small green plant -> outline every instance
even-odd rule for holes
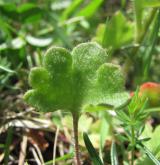
[[[88,106],[94,107],[99,105],[105,109],[105,104],[108,105],[118,106],[125,102],[128,98],[128,94],[124,90],[124,80],[123,75],[120,70],[119,66],[108,63],[104,63],[107,61],[107,55],[104,49],[96,43],[92,42],[83,43],[75,47],[71,53],[67,50],[63,48],[57,47],[53,47],[48,50],[45,55],[43,59],[43,63],[42,67],[33,68],[30,73],[29,78],[29,83],[33,89],[28,91],[25,95],[24,98],[28,103],[41,111],[46,112],[52,112],[58,110],[68,111],[72,114],[73,120],[73,129],[75,144],[75,160],[77,165],[81,164],[79,156],[78,137],[78,121],[81,114]]]
[[[137,90],[131,100],[128,106],[127,105],[127,110],[125,111],[122,110],[116,111],[118,119],[123,122],[122,123],[121,126],[124,128],[125,132],[125,136],[122,135],[118,136],[122,141],[125,141],[129,143],[128,148],[127,150],[132,152],[131,153],[130,165],[134,165],[135,163],[135,150],[140,150],[144,151],[149,158],[154,162],[158,162],[158,161],[152,153],[147,149],[143,143],[151,139],[149,138],[151,137],[141,138],[141,136],[145,127],[145,121],[148,117],[151,111],[148,111],[150,110],[145,108],[148,106],[148,98],[144,95],[140,94],[139,90]],[[160,163],[154,163],[158,165]]]
[[[8,86],[6,84],[8,83],[6,83],[11,76],[16,73],[15,71],[10,69],[10,64],[11,66],[10,62],[8,62],[7,58],[2,58],[0,55],[0,89],[4,87],[4,86]]]
[[[160,165],[160,163],[158,159],[159,151],[159,146],[160,146],[157,140],[155,139],[159,138],[157,131],[152,132],[151,130],[145,129],[145,121],[148,117],[150,114],[150,112],[155,112],[160,109],[158,108],[145,109],[150,105],[149,99],[151,98],[145,96],[144,93],[146,90],[151,91],[152,88],[153,90],[153,85],[157,87],[158,84],[154,83],[145,83],[140,89],[135,92],[132,98],[128,100],[128,104],[127,102],[122,106],[116,108],[115,111],[117,115],[115,116],[121,121],[121,125],[124,129],[124,134],[116,134],[116,136],[122,143],[120,144],[122,148],[125,149],[124,145],[123,147],[124,142],[128,142],[127,153],[126,155],[124,150],[123,151],[123,162],[125,162],[131,165],[134,165],[135,163],[139,165],[144,164],[153,164]],[[89,154],[93,164],[96,165],[102,165],[103,159],[104,158],[100,158],[93,146],[86,132],[85,134],[84,132],[83,137],[84,141]],[[113,139],[110,152],[110,160],[112,165],[118,165],[119,161],[115,143]],[[137,151],[143,155],[137,158],[136,155]],[[147,132],[146,137],[145,134],[146,130]],[[125,156],[128,155],[128,158]],[[150,87],[151,89],[147,89]],[[124,110],[125,108],[126,106],[126,110]],[[159,129],[159,127],[156,128]]]

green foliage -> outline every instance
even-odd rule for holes
[[[139,89],[137,89],[134,95],[134,96],[131,101],[129,105],[128,106],[128,110],[130,115],[135,115],[140,112],[140,109],[143,108],[142,110],[144,110],[143,105],[145,106],[146,104],[145,105],[145,100],[146,98],[144,96],[140,97],[139,94]]]
[[[14,73],[15,72],[8,67],[10,67],[10,63],[8,62],[6,58],[1,58],[0,56],[0,70],[3,71],[10,73]]]
[[[32,23],[39,20],[41,17],[42,19],[42,10],[37,6],[33,3],[28,3],[20,5],[17,7],[15,3],[2,3],[1,5],[0,3],[0,8],[2,13],[6,15],[6,16],[11,18],[16,19],[24,23]]]
[[[0,88],[4,87],[5,86],[7,81],[8,81],[9,77],[16,73],[15,71],[10,69],[10,65],[11,65],[9,61],[5,58],[0,57]]]
[[[88,17],[92,17],[97,10],[100,6],[102,4],[103,0],[91,0],[87,2],[88,3],[84,5],[84,1],[82,0],[73,0],[69,7],[63,12],[62,16],[62,20],[64,20],[70,16],[73,15],[80,16],[88,18]],[[86,7],[81,7],[83,8],[78,10],[76,9],[80,8],[80,6],[81,6],[83,5]]]
[[[109,133],[110,125],[108,125],[112,122],[109,123],[109,119],[108,121],[107,118],[105,114],[106,113],[102,113],[100,119],[101,117],[100,130],[100,151],[102,152],[103,148],[105,145],[106,138]],[[100,154],[102,155],[102,153]]]
[[[142,67],[143,65],[142,73],[144,77],[145,82],[148,78],[149,80],[149,72],[152,59],[154,55],[154,49],[156,44],[158,40],[158,35],[160,27],[160,21],[159,23],[160,15],[160,11],[159,10],[157,14],[156,15],[156,16],[153,21],[153,27],[152,27],[150,35],[148,37],[148,41],[144,41],[147,43],[149,44],[147,45],[151,45],[144,50],[143,64]]]
[[[137,42],[139,35],[138,37],[139,34],[139,32],[140,34],[142,30],[142,26],[143,14],[143,2],[140,2],[141,0],[140,1],[136,0],[132,1],[134,2],[135,18],[136,26],[136,34],[135,38],[136,36],[136,40]]]
[[[76,11],[76,10],[83,1],[84,0],[74,0],[70,5],[63,13],[61,18],[63,19],[61,20],[64,20],[69,17],[72,13],[72,12]]]
[[[111,151],[111,165],[118,165],[119,164],[118,161],[117,153],[116,149],[116,145],[114,141],[112,142]]]
[[[142,3],[144,7],[160,7],[160,1],[158,0],[142,0]]]
[[[121,48],[121,47],[126,45],[130,43],[133,39],[133,34],[134,30],[133,25],[131,22],[127,21],[127,20],[123,14],[119,11],[110,19],[112,20],[107,21],[105,25],[104,24],[100,25],[97,31],[97,35],[95,39],[96,40],[100,43],[105,47],[110,48],[114,49],[113,50]]]
[[[89,153],[91,159],[94,165],[103,165],[103,164],[97,153],[92,144],[87,134],[85,133],[83,133],[83,138],[87,149]]]
[[[157,162],[160,157],[159,128],[158,124],[160,107],[156,107],[159,103],[158,89],[151,89],[146,93],[146,97],[142,99],[140,92],[135,94],[132,98],[128,99],[128,95],[124,90],[124,82],[123,73],[126,77],[126,86],[128,91],[132,91],[136,86],[145,81],[154,81],[158,83],[160,79],[159,62],[160,64],[160,48],[159,44],[160,38],[159,34],[160,28],[160,0],[110,0],[106,1],[102,0],[49,0],[43,1],[27,0],[23,1],[19,0],[0,0],[0,105],[2,112],[2,123],[10,122],[10,114],[17,117],[27,113],[32,119],[32,112],[28,111],[21,114],[21,110],[26,109],[22,104],[19,98],[28,88],[27,79],[29,73],[29,83],[32,89],[25,94],[26,101],[32,106],[44,112],[59,110],[72,112],[73,117],[60,112],[52,114],[58,118],[53,120],[54,125],[59,124],[59,129],[63,128],[64,122],[67,127],[64,132],[65,138],[70,140],[70,136],[67,132],[72,129],[72,117],[78,119],[79,113],[88,112],[79,119],[79,132],[88,131],[94,145],[98,149],[101,160],[104,159],[104,164],[111,164],[109,153],[112,152],[112,163],[123,159],[123,163],[131,161],[138,165],[146,164],[153,165],[153,161]],[[0,146],[3,151],[4,148],[5,160],[6,164],[14,164],[10,158],[9,153],[14,157],[18,157],[14,149],[10,151],[11,142],[7,142],[5,146]],[[51,161],[44,160],[45,164],[62,163],[73,157],[73,152],[57,158]],[[109,150],[108,143],[116,131],[121,143],[116,140],[118,155],[116,153],[114,143]],[[98,155],[94,155],[95,151],[87,140],[87,148],[92,156],[99,160]],[[153,120],[154,130],[151,129],[145,137],[147,123]],[[122,75],[119,67],[106,62],[112,62],[116,64],[120,64],[124,70]],[[52,44],[60,46],[49,49],[44,57],[44,51]],[[97,41],[101,46],[95,43],[78,44],[91,40]],[[155,100],[157,104],[153,106],[150,100]],[[132,153],[132,160],[129,160],[130,156],[130,150]],[[123,132],[119,129],[119,125],[123,127]],[[63,48],[73,49],[73,52]],[[8,134],[6,139],[12,136]],[[30,164],[32,158],[27,161]],[[14,135],[18,132],[16,128]],[[79,137],[80,145],[82,139]],[[33,66],[34,68],[28,73]],[[127,148],[125,144],[129,144]],[[5,143],[2,138],[2,143]],[[103,46],[106,50],[102,49]]]
[[[146,125],[146,126],[141,136],[139,137],[142,139],[144,139],[148,137],[150,138],[149,140],[145,142],[145,141],[143,142],[141,146],[142,146],[142,153],[145,153],[137,160],[136,164],[138,165],[142,165],[147,163],[148,165],[152,165],[153,163],[151,158],[149,157],[156,157],[152,159],[156,160],[154,159],[160,159],[160,149],[159,151],[160,147],[159,136],[160,126],[157,126],[154,131],[153,128],[147,124]],[[145,155],[146,154],[148,155]]]
[[[145,97],[139,96],[139,91],[137,88],[137,90],[134,95],[134,96],[128,106],[128,111],[121,111],[123,110],[117,111],[118,118],[122,121],[122,125],[125,130],[125,134],[126,134],[123,138],[121,134],[120,140],[121,139],[123,141],[127,141],[130,143],[127,149],[132,151],[132,155],[131,164],[134,163],[134,156],[135,148],[139,149],[145,152],[150,159],[154,162],[158,162],[157,158],[154,155],[158,154],[159,150],[159,142],[157,145],[158,140],[156,139],[159,138],[159,132],[157,129],[154,133],[156,134],[153,136],[152,137],[152,133],[149,132],[149,135],[148,132],[146,136],[145,131],[145,124],[144,122],[147,118],[150,112],[148,112],[145,109],[147,105],[148,100]],[[137,160],[137,164],[143,164],[147,163],[147,164],[151,161],[147,161],[147,159],[144,155],[143,158],[142,156],[138,162]],[[151,151],[149,150],[150,148],[151,150]],[[151,153],[152,151],[153,153],[153,154]]]
[[[154,165],[160,165],[160,161],[152,154],[148,148],[144,147],[144,150],[149,158],[156,164]]]
[[[79,16],[87,17],[91,17],[96,11],[101,4],[102,4],[103,0],[92,0],[88,5],[79,12],[76,14]]]
[[[10,149],[9,149],[13,139],[13,128],[11,127],[8,129],[7,136],[5,144],[5,150],[4,161],[4,165],[8,165],[9,159]]]
[[[29,82],[33,89],[27,92],[24,97],[27,102],[33,106],[45,112],[58,110],[59,109],[65,110],[73,112],[77,111],[77,112],[87,105],[91,105],[95,106],[99,104],[109,104],[115,106],[119,106],[128,98],[128,94],[124,90],[124,79],[119,67],[113,64],[105,63],[107,59],[107,55],[105,51],[98,44],[90,42],[92,43],[85,43],[81,44],[74,48],[71,53],[64,48],[54,47],[50,48],[47,52],[43,59],[43,67],[34,68],[30,71]]]
[[[137,130],[137,137],[135,138],[139,139],[138,138],[141,134],[138,133],[139,130],[142,125],[143,127],[143,121],[147,118],[148,114],[145,110],[147,103],[147,99],[145,99],[142,97],[138,96],[138,90],[137,90],[134,96],[130,102],[127,108],[128,108],[128,111],[122,111],[124,110],[116,111],[116,112],[118,116],[118,118],[122,121],[124,125],[123,125],[126,129],[126,130],[130,132],[129,136],[131,136],[131,131],[130,127],[134,127],[136,133]]]
[[[50,165],[56,162],[56,163],[59,162],[66,161],[68,159],[73,158],[74,154],[73,153],[70,153],[66,154],[55,159],[56,160],[51,160],[44,163],[44,165]]]

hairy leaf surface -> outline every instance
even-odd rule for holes
[[[42,111],[48,112],[49,111],[54,111],[59,109],[73,112],[74,110],[79,112],[87,105],[91,105],[96,106],[102,104],[107,104],[115,106],[118,106],[125,102],[129,95],[124,91],[124,79],[119,67],[119,66],[107,63],[107,55],[104,49],[96,43],[92,42],[87,43],[83,43],[74,48],[71,53],[67,50],[63,48],[57,47],[51,47],[46,53],[43,59],[43,66],[32,69],[29,76],[29,83],[33,89],[28,91],[25,95],[24,98],[29,104],[37,108]]]

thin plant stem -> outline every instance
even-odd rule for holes
[[[136,41],[138,37],[139,39],[139,34],[141,34],[142,28],[142,12],[141,3],[140,5],[138,0],[135,0],[133,1],[134,5],[134,11],[136,27],[135,39]]]
[[[59,125],[56,130],[55,138],[54,142],[53,153],[53,165],[55,165],[56,161],[55,163],[56,155],[56,151],[58,138],[59,130]]]
[[[22,139],[21,146],[21,150],[19,156],[19,160],[18,165],[24,165],[25,164],[25,160],[27,147],[27,141],[28,137],[25,135],[24,134]]]
[[[5,145],[5,152],[4,161],[4,165],[8,165],[9,160],[10,146],[12,142],[13,138],[13,128],[11,127],[9,127],[7,133],[7,137]]]
[[[132,147],[131,156],[131,165],[134,165],[134,159],[135,145],[135,133],[134,126],[131,126],[131,143]]]
[[[79,115],[76,113],[72,113],[73,121],[73,130],[74,140],[74,144],[75,158],[75,165],[81,165],[80,157],[79,153],[79,149],[78,136],[78,127]]]

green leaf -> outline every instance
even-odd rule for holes
[[[76,15],[79,16],[89,17],[93,16],[93,13],[94,15],[96,11],[102,3],[104,1],[102,0],[92,0],[89,4],[77,13]]]
[[[158,112],[160,111],[160,107],[154,107],[156,108],[151,108],[143,110],[147,113]]]
[[[3,7],[6,11],[10,12],[8,11],[15,11],[16,9],[16,4],[12,3],[0,3],[0,7]]]
[[[157,126],[154,131],[155,132],[149,132],[151,133],[147,136],[142,136],[143,138],[148,137],[150,137],[152,139],[145,143],[145,145],[146,147],[150,149],[148,150],[152,150],[150,151],[152,152],[156,155],[159,155],[160,157],[160,152],[159,148],[160,144],[159,139],[160,126]]]
[[[136,38],[137,36],[136,40],[139,36],[138,37],[139,34],[140,32],[141,34],[142,26],[143,10],[143,0],[134,0],[134,8],[135,12],[134,10],[135,14],[136,28]]]
[[[136,115],[141,112],[143,112],[143,111],[146,106],[148,100],[143,97],[140,97],[139,94],[139,89],[138,87],[134,95],[131,100],[130,104],[128,105],[128,109],[130,114],[136,114]]]
[[[118,163],[118,159],[117,155],[116,146],[113,140],[111,148],[111,165],[116,165],[120,164]]]
[[[53,47],[48,50],[44,58],[43,63],[43,67],[35,69],[32,69],[32,70],[29,76],[30,84],[35,89],[27,92],[25,96],[25,98],[29,104],[30,104],[43,111],[52,111],[60,109],[71,109],[72,103],[72,93],[70,81],[71,73],[71,67],[72,59],[70,53],[65,49],[57,47]]]
[[[83,1],[84,0],[73,0],[69,7],[68,8],[67,7],[65,11],[64,9],[64,13],[63,11],[62,15],[61,19],[64,20],[68,18],[80,5]]]
[[[145,142],[142,142],[142,144],[140,144],[143,150],[144,146],[143,148],[144,144],[146,148],[153,154],[156,159],[159,159],[160,157],[160,145],[159,138],[160,126],[157,126],[153,132],[153,129],[152,128],[148,123],[145,127],[145,128],[141,136],[140,135],[140,139],[150,138],[151,139]],[[136,164],[138,165],[149,164],[147,165],[152,165],[153,163],[151,159],[145,154],[141,156],[138,160]]]
[[[48,12],[45,14],[48,16],[50,23],[51,21],[52,26],[54,26],[55,33],[57,34],[58,38],[62,41],[64,45],[66,45],[67,48],[71,48],[72,46],[70,39],[67,34],[66,30],[63,28],[59,26],[58,20],[56,15],[54,14],[52,14]]]
[[[88,17],[92,17],[103,2],[103,0],[92,0],[87,3],[89,4],[85,4],[85,7],[82,7],[82,10],[80,7],[84,1],[82,0],[74,0],[70,5],[63,13],[61,18],[63,21],[67,19],[69,17],[74,14],[76,16]],[[78,9],[80,10],[77,10]]]
[[[7,136],[5,144],[5,148],[4,153],[5,153],[4,158],[4,165],[8,165],[9,161],[10,149],[11,144],[13,140],[13,127],[9,127],[8,131],[7,132]]]
[[[9,66],[10,68],[10,63],[8,62],[6,58],[1,58],[0,56],[0,70],[2,70],[9,73],[15,73],[15,71],[10,69]]]
[[[7,72],[12,73],[16,72],[6,67],[0,65],[0,69]]]
[[[73,112],[77,111],[77,113],[84,109],[88,106],[103,106],[107,105],[114,106],[123,104],[128,98],[128,94],[124,92],[124,79],[122,74],[118,66],[110,64],[104,64],[107,59],[107,55],[104,49],[100,47],[97,43],[91,42],[83,43],[74,48],[71,53],[63,48],[57,47],[53,47],[48,50],[45,55],[43,59],[43,63],[42,67],[34,68],[31,71],[29,77],[29,83],[33,89],[27,92],[24,97],[27,102],[31,105],[37,108],[42,111],[54,111],[59,109]]]
[[[83,138],[87,149],[91,159],[94,165],[103,165],[103,164],[97,153],[92,144],[87,134],[88,133],[83,133]]]
[[[99,24],[96,30],[96,35],[93,39],[93,40],[98,42],[98,43],[102,44],[103,39],[106,26],[106,25],[102,23],[100,24]]]
[[[153,20],[153,24],[150,34],[149,32],[148,42],[146,39],[145,42],[150,46],[146,47],[146,48],[143,53],[144,53],[143,62],[143,72],[142,70],[143,75],[144,79],[143,77],[143,81],[146,81],[148,79],[149,75],[149,73],[150,69],[153,56],[157,41],[158,41],[159,34],[160,24],[159,19],[160,21],[160,11],[158,11],[154,19]]]
[[[41,8],[36,5],[32,3],[27,3],[20,5],[19,6],[14,3],[3,3],[5,4],[0,4],[0,9],[4,15],[17,21],[20,21],[24,23],[33,23],[38,21],[42,18],[42,14],[43,12]]]
[[[97,71],[95,80],[91,83],[92,86],[86,95],[86,99],[85,101],[90,104],[95,105],[99,104],[104,103],[111,105],[114,105],[115,107],[119,106],[127,100],[128,96],[129,95],[125,92],[124,91],[124,79],[120,69],[119,66],[107,63],[103,64]]]
[[[17,12],[19,16],[21,21],[25,23],[31,23],[38,22],[42,17],[42,15],[44,11],[38,6],[33,3],[27,3],[23,4],[17,7]]]
[[[160,161],[156,158],[148,148],[144,146],[143,148],[147,155],[155,164],[156,165],[160,165]]]
[[[19,6],[18,5],[17,11],[21,14],[34,8],[36,8],[36,5],[32,3],[27,3],[23,4]]]
[[[95,106],[91,104],[92,105],[86,105],[84,108],[84,112],[97,112],[105,110],[110,110],[114,109],[114,106],[113,105],[105,104],[100,104]]]
[[[112,48],[114,50],[118,49],[123,46],[130,43],[133,39],[133,35],[134,29],[132,24],[128,21],[127,20],[123,14],[119,11],[108,21],[107,19],[106,25],[102,24],[98,27],[97,31],[97,35],[95,39],[95,40],[101,43],[104,47],[108,48]]]
[[[102,159],[103,149],[104,148],[107,136],[110,132],[110,125],[111,121],[110,124],[108,120],[107,122],[107,119],[104,113],[100,118],[101,122],[100,123],[100,144],[99,153],[101,154],[99,154],[101,157]]]
[[[125,123],[130,122],[130,118],[129,117],[126,113],[121,110],[122,111],[116,111],[117,115],[117,117]]]
[[[127,99],[129,100],[125,100],[127,101],[125,102],[119,106],[115,107],[114,110],[123,110],[128,104],[129,106],[130,101],[131,103],[131,98]]]
[[[160,0],[142,0],[143,6],[146,7],[160,7]]]
[[[0,18],[0,27],[1,31],[5,33],[9,39],[10,37],[11,39],[11,31],[15,31],[14,30],[3,18]]]
[[[55,161],[56,163],[62,161],[60,162],[65,161],[74,157],[74,154],[73,153],[69,153],[67,154],[66,154],[55,159],[56,160],[51,160],[44,163],[44,165],[50,165],[54,163]]]

